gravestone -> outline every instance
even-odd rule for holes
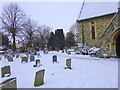
[[[39,67],[43,64],[40,64],[40,59],[38,59],[35,61],[35,65],[32,66],[34,67]]]
[[[64,49],[63,48],[62,53],[64,53]]]
[[[6,54],[4,54],[4,58],[6,59],[8,55]]]
[[[2,77],[8,76],[7,77],[11,75],[10,66],[6,66],[1,68],[1,73]]]
[[[40,53],[38,51],[37,56],[40,57]]]
[[[12,56],[8,56],[8,58],[7,56],[8,62],[12,62],[13,61],[13,57]]]
[[[35,59],[34,55],[30,55],[30,62],[35,60]]]
[[[57,55],[54,55],[53,58],[53,63],[56,62],[57,62]]]
[[[15,54],[12,54],[12,57],[15,57]]]
[[[65,69],[72,69],[71,66],[71,59],[67,59],[66,61],[66,65]]]
[[[21,62],[28,62],[28,57],[21,57]]]
[[[2,58],[0,55],[0,60],[1,62]]]
[[[16,78],[11,78],[6,80],[1,83],[0,84],[0,90],[10,90],[14,88],[14,90],[17,90],[17,83]]]
[[[37,51],[34,51],[34,55],[37,55]]]
[[[40,86],[44,84],[44,77],[45,69],[44,69],[42,70],[41,70],[37,72],[36,73],[34,84],[35,88],[37,86]]]
[[[18,55],[17,53],[16,58],[19,58],[19,54]]]

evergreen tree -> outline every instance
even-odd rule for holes
[[[53,32],[51,32],[50,37],[48,41],[48,48],[50,48],[51,47],[54,51],[55,47],[55,36]]]
[[[71,31],[69,31],[66,35],[66,45],[71,47],[72,46],[76,45],[75,36],[73,32]]]
[[[55,30],[55,47],[60,49],[60,50],[64,48],[65,43],[65,39],[63,31],[63,29],[59,29]]]

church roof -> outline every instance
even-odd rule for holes
[[[103,16],[111,14],[113,14],[118,11],[118,2],[85,2],[82,12],[79,19],[77,20],[84,20],[96,17]]]

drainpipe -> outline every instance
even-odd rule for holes
[[[82,21],[82,44],[84,48],[85,39],[84,41],[84,21]]]

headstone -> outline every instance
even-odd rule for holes
[[[10,66],[6,66],[1,68],[1,73],[2,77],[8,76],[7,77],[11,75]]]
[[[14,90],[17,90],[17,83],[16,78],[12,78],[8,79],[4,81],[1,83],[0,84],[0,90],[5,90],[9,89],[10,90],[14,88]]]
[[[1,62],[2,58],[0,55],[0,60]]]
[[[53,63],[56,62],[57,62],[57,55],[54,55],[53,58]]]
[[[12,56],[8,56],[8,58],[7,58],[9,62],[13,61],[13,57]]]
[[[37,51],[34,51],[34,55],[37,55]]]
[[[8,55],[6,54],[4,54],[4,58],[6,59]]]
[[[21,62],[28,62],[28,57],[22,57]]]
[[[15,57],[15,54],[13,54],[12,57]]]
[[[17,53],[16,58],[19,58],[19,54],[18,55]]]
[[[64,53],[64,49],[63,48],[62,53]]]
[[[35,60],[35,59],[34,55],[30,55],[30,62]]]
[[[66,53],[69,55],[72,53],[69,51]]]
[[[40,86],[44,84],[44,77],[45,69],[44,69],[42,70],[41,70],[37,72],[36,73],[34,85],[36,88],[36,86]]]
[[[40,57],[40,53],[38,51],[37,56]]]
[[[66,61],[66,65],[65,69],[72,69],[71,66],[71,59],[67,59]]]
[[[32,66],[36,67],[40,67],[41,66],[40,61],[40,59],[38,59],[35,61],[35,65]]]

